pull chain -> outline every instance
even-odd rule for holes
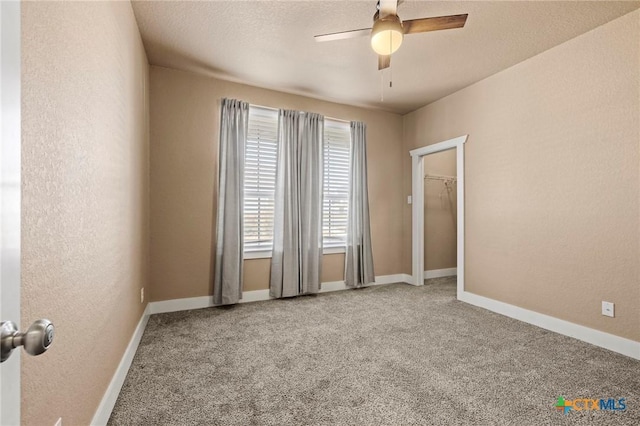
[[[381,82],[381,102],[384,102],[384,70],[380,70]]]
[[[392,88],[392,69],[391,60],[392,42],[393,36],[392,34],[389,38],[389,53],[390,51],[389,58],[389,68],[390,78],[389,87]]]

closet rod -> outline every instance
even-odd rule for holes
[[[428,174],[424,176],[424,179],[436,180],[447,181],[457,181],[457,177],[452,176],[438,175],[430,175]]]

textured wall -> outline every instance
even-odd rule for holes
[[[456,227],[457,205],[457,185],[453,185],[450,193],[446,189],[443,181],[425,180],[424,189],[424,207],[425,211],[424,236],[424,262],[425,270],[432,270],[448,268],[455,268],[457,264],[457,231]],[[424,169],[426,174],[452,176],[456,176],[456,150],[450,150],[429,155],[424,158]]]
[[[640,341],[640,225],[639,216],[640,172],[639,168],[640,110],[639,74],[640,70],[640,12],[636,11],[602,26],[480,82],[405,116],[405,151],[469,133],[465,149],[466,201],[466,287],[471,292],[589,327]],[[404,271],[410,272],[411,249],[410,208],[404,208]],[[616,303],[616,319],[600,316],[602,299]],[[404,194],[411,192],[409,160],[404,158]]]
[[[191,73],[151,66],[151,211],[151,259],[152,301],[207,295],[212,292],[212,225],[215,221],[216,205],[219,102],[222,97],[238,98],[256,104],[279,108],[290,108],[320,113],[333,118],[365,121],[368,127],[369,184],[375,270],[377,275],[400,273],[402,249],[402,210],[403,196],[398,190],[402,185],[402,117],[395,114],[336,104],[214,79]],[[269,259],[245,260],[245,290],[267,289],[269,280]],[[344,255],[329,255],[324,257],[323,281],[332,281],[342,279]]]
[[[144,309],[140,301],[140,288],[146,285],[148,264],[148,112],[147,97],[148,64],[129,2],[22,2],[22,149],[23,173],[22,240],[22,325],[42,317],[50,318],[57,327],[55,341],[50,351],[39,357],[22,356],[22,420],[25,425],[53,425],[60,416],[65,425],[89,425]]]

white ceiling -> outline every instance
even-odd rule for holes
[[[507,2],[407,1],[399,6],[398,13],[402,19],[469,13],[465,28],[406,36],[402,47],[392,57],[392,69],[385,71],[384,102],[381,102],[382,83],[376,56],[370,47],[368,37],[322,43],[315,42],[313,36],[317,34],[370,27],[377,1],[281,1],[272,1],[148,2],[133,1],[133,7],[150,63],[155,65],[191,71],[262,87],[354,105],[383,109],[400,113],[412,111],[640,7],[640,2],[582,1],[551,2],[547,1],[513,1]],[[393,87],[389,88],[388,80],[392,73]]]

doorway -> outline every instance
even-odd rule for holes
[[[424,236],[424,280],[455,276],[457,263],[457,243],[456,239],[457,229],[457,187],[456,164],[456,152],[454,148],[424,156],[424,207],[425,211]]]
[[[424,285],[425,271],[425,188],[426,176],[425,157],[428,155],[451,150],[455,150],[456,163],[455,186],[456,251],[457,277],[457,298],[461,296],[464,291],[464,145],[469,135],[459,137],[410,151],[412,159],[412,285]]]

